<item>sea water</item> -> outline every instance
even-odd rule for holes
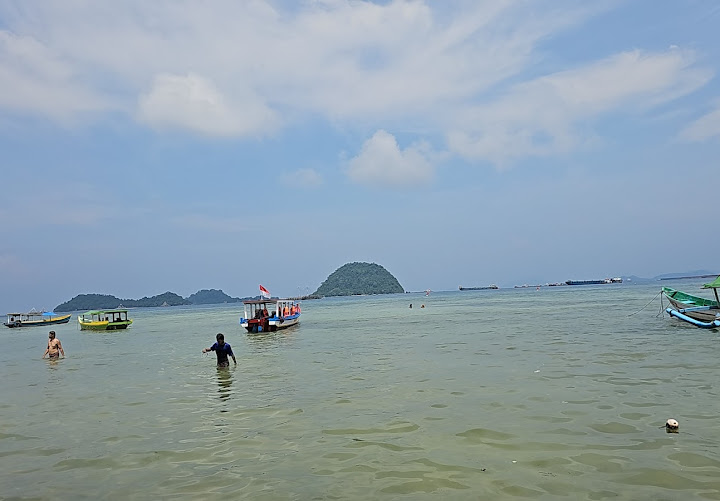
[[[225,499],[278,500],[444,499],[697,500],[720,499],[719,332],[699,329],[661,314],[661,284],[698,294],[702,280],[639,285],[630,284],[419,293],[304,301],[300,326],[273,333],[248,334],[237,325],[242,308],[232,304],[208,307],[178,307],[130,310],[134,323],[128,330],[104,333],[79,331],[76,321],[54,327],[68,357],[59,361],[41,360],[49,328],[4,329],[0,336],[0,499]],[[228,369],[217,369],[214,354],[202,355],[221,331],[232,346],[239,364]],[[669,417],[680,421],[679,433],[668,434],[663,426]]]

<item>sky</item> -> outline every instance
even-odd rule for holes
[[[185,297],[202,289],[219,289],[236,298],[257,295],[261,283],[275,296],[311,294],[335,269],[349,262],[372,262],[387,268],[407,291],[456,290],[458,286],[517,285],[634,275],[642,277],[701,269],[720,272],[717,192],[720,185],[720,4],[714,0],[611,0],[600,2],[545,0],[350,1],[346,0],[271,1],[95,0],[0,1],[0,223],[0,307],[6,311],[49,310],[79,294],[96,293],[134,299],[170,291]]]

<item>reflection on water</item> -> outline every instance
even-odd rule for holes
[[[257,350],[271,350],[279,347],[283,347],[293,343],[295,334],[301,327],[299,323],[291,327],[273,332],[247,333],[246,338],[249,346]]]
[[[219,387],[218,390],[219,396],[221,400],[225,400],[229,398],[231,394],[232,376],[230,367],[217,367],[217,382]]]
[[[720,435],[716,410],[718,392],[717,335],[658,316],[650,306],[635,316],[658,292],[654,286],[601,286],[593,288],[555,288],[442,293],[330,299],[308,302],[303,307],[303,324],[284,331],[249,335],[236,324],[239,313],[234,305],[218,307],[137,309],[131,330],[98,337],[61,325],[57,330],[69,358],[40,362],[37,347],[45,347],[45,332],[0,335],[0,498],[7,499],[420,499],[674,499],[691,500],[720,499]],[[214,356],[198,354],[216,332],[224,332],[239,362],[217,369]],[[671,417],[681,423],[678,433],[667,434],[663,424]],[[427,306],[409,309],[409,301]]]

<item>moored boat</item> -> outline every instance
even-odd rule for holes
[[[244,313],[239,322],[241,326],[251,333],[274,331],[287,328],[299,324],[301,312],[300,304],[292,299],[261,299],[259,300],[249,300],[243,301],[244,307]]]
[[[26,313],[8,313],[6,322],[2,324],[8,327],[13,328],[31,326],[37,326],[59,324],[68,323],[71,317],[71,314],[63,315],[59,315],[53,312],[40,312],[33,310]]]
[[[703,285],[703,288],[709,288],[713,289],[715,296],[715,300],[701,297],[667,287],[662,287],[662,292],[671,304],[671,307],[666,308],[666,312],[672,316],[698,327],[709,328],[720,328],[720,301],[717,290],[720,286],[720,276],[712,282]]]
[[[132,319],[128,318],[128,309],[111,309],[109,310],[94,310],[88,311],[82,314],[78,315],[78,320],[81,330],[93,330],[100,331],[125,329],[133,323]]]

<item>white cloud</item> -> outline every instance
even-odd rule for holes
[[[32,36],[20,36],[5,30],[0,30],[0,105],[0,109],[7,109],[19,112],[28,112],[34,114],[47,115],[60,120],[71,120],[74,114],[111,109],[110,101],[87,86],[77,73],[72,63],[61,56]]]
[[[680,139],[691,142],[698,142],[705,141],[711,138],[716,137],[720,138],[720,104],[719,102],[714,110],[704,115],[683,129],[680,134]]]
[[[584,127],[606,114],[640,112],[691,92],[708,82],[712,75],[708,70],[693,68],[694,56],[691,52],[671,50],[663,53],[647,53],[636,51],[618,54],[601,61],[518,84],[502,97],[486,104],[473,107],[465,111],[455,130],[448,133],[448,144],[451,151],[470,159],[486,159],[501,165],[518,157],[550,155],[568,151],[587,139]]]
[[[373,136],[364,143],[360,153],[349,162],[348,175],[355,182],[368,185],[395,186],[417,185],[429,182],[433,176],[433,168],[427,157],[427,152],[425,147],[421,145],[411,146],[404,150],[400,149],[394,136],[383,130],[378,130]]]
[[[343,120],[367,120],[388,119],[431,123],[437,110],[463,105],[464,100],[523,70],[538,40],[586,15],[576,8],[538,14],[520,2],[459,2],[441,6],[420,1],[396,0],[382,3],[342,0],[305,3],[292,10],[283,10],[273,2],[257,0],[252,2],[217,1],[211,5],[170,1],[82,2],[51,0],[41,3],[0,4],[0,16],[12,32],[42,39],[68,74],[83,75],[83,82],[70,82],[67,89],[82,93],[83,86],[152,125],[189,128],[203,134],[241,135],[270,130],[276,125],[272,110],[288,118],[308,113]],[[35,104],[31,98],[15,99],[16,109],[52,110],[51,104]],[[52,90],[42,77],[27,78],[25,83],[43,90]],[[19,63],[11,60],[8,71],[17,72]],[[218,99],[208,103],[191,92]],[[10,88],[19,93],[21,86],[18,82]],[[132,106],[140,100],[139,112]],[[201,117],[207,111],[213,118]]]
[[[159,127],[180,127],[211,135],[228,136],[254,135],[274,128],[278,120],[274,113],[251,91],[246,89],[244,94],[235,94],[236,101],[232,105],[210,80],[193,73],[184,76],[167,74],[157,75],[149,92],[141,96],[139,102],[139,115],[142,120]]]
[[[502,163],[528,155],[548,155],[573,149],[587,141],[593,120],[608,113],[645,110],[689,93],[708,81],[710,75],[698,66],[692,53],[673,47],[661,53],[630,51],[543,76],[538,47],[568,28],[576,28],[600,10],[615,8],[616,1],[589,7],[570,1],[439,2],[396,0],[385,2],[326,0],[298,4],[260,0],[249,2],[219,0],[211,5],[193,2],[128,0],[123,2],[48,0],[41,2],[0,3],[0,15],[6,28],[0,43],[0,84],[6,91],[0,98],[0,108],[65,117],[88,110],[118,109],[155,128],[181,128],[198,134],[236,137],[268,135],[288,123],[300,123],[308,117],[360,126],[447,137],[450,150],[464,157]]]

